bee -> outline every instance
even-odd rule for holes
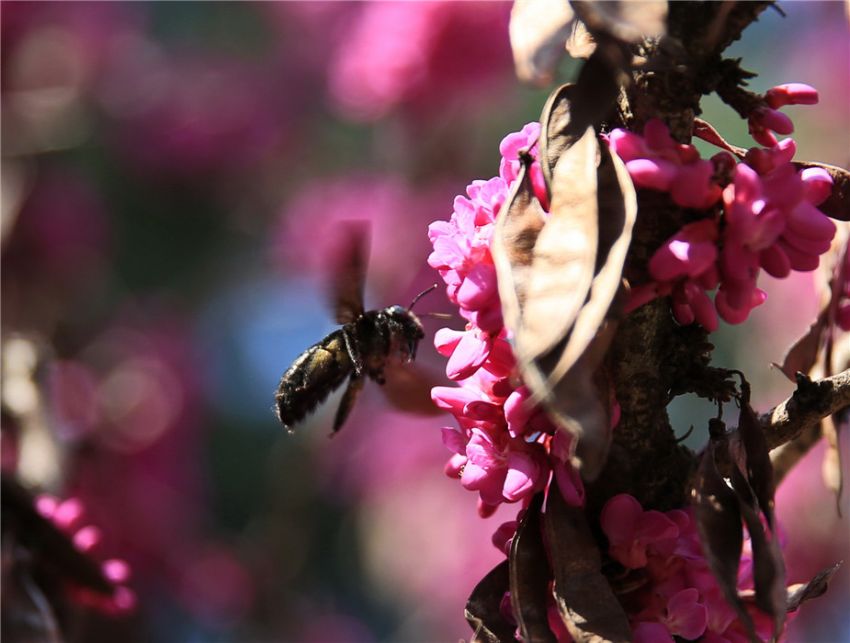
[[[337,410],[333,425],[334,434],[344,425],[368,376],[382,386],[387,382],[386,368],[397,363],[409,363],[415,359],[418,343],[426,336],[421,321],[411,310],[419,299],[436,288],[435,284],[417,295],[407,309],[396,304],[380,310],[364,311],[363,294],[367,260],[368,226],[351,221],[347,227],[347,246],[339,257],[341,269],[337,273],[331,294],[337,322],[343,325],[303,352],[282,375],[275,396],[277,417],[288,432],[348,379],[347,386]]]

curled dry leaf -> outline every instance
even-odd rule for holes
[[[739,508],[751,540],[753,563],[753,577],[755,589],[755,605],[772,618],[775,637],[780,636],[784,624],[786,595],[784,562],[776,533],[767,534],[759,517],[758,504],[754,491],[738,469],[732,468],[732,486],[739,500]]]
[[[795,169],[819,168],[827,171],[833,180],[832,192],[828,198],[822,203],[818,207],[823,213],[832,218],[844,221],[850,221],[850,172],[846,169],[832,165],[814,162],[794,162]]]
[[[769,454],[769,449],[763,433],[758,418],[750,405],[750,399],[751,395],[749,383],[742,378],[742,392],[740,402],[740,410],[738,431],[744,450],[744,460],[742,469],[746,472],[747,482],[755,495],[757,506],[763,512],[772,531],[775,527],[774,507],[775,486],[773,476],[773,469]]]
[[[533,192],[530,177],[531,156],[524,154],[520,157],[522,162],[519,175],[498,216],[495,225],[491,250],[498,277],[498,287],[505,325],[514,333],[518,332],[523,314],[526,296],[528,276],[532,261],[532,251],[538,235],[544,224],[546,214]]]
[[[541,117],[541,137],[539,143],[541,166],[549,193],[550,201],[553,181],[553,171],[562,154],[580,138],[591,124],[587,122],[579,127],[571,112],[576,93],[576,86],[570,82],[561,86],[551,93],[544,106]]]
[[[797,340],[788,350],[781,364],[772,363],[791,381],[796,382],[796,373],[800,372],[806,374],[810,373],[817,360],[821,345],[824,332],[828,324],[828,309],[823,309],[804,335]]]
[[[668,5],[667,0],[610,0],[606,1],[590,0],[571,0],[571,4],[577,16],[587,27],[591,33],[603,33],[626,43],[637,43],[645,37],[656,37],[665,34]]]
[[[528,279],[524,314],[519,329],[514,329],[517,351],[522,362],[528,363],[551,351],[570,330],[590,290],[596,258],[598,239],[597,169],[599,146],[593,128],[588,128],[579,140],[562,154],[553,171],[552,200],[549,218],[537,237],[532,253],[532,263]]]
[[[552,81],[556,66],[566,51],[565,44],[573,35],[574,14],[567,0],[515,0],[512,8],[509,26],[509,36],[514,59],[516,74],[521,81],[540,86],[544,86]]]
[[[829,582],[834,574],[841,567],[842,561],[821,571],[806,584],[797,584],[787,588],[787,596],[786,607],[787,611],[795,611],[805,601],[821,596],[827,591]]]
[[[505,560],[488,573],[475,587],[466,604],[464,615],[474,632],[470,643],[496,643],[513,640],[515,627],[504,619],[501,613],[500,606],[505,593],[509,590],[509,563]]]
[[[733,145],[725,140],[710,123],[699,118],[694,118],[693,127],[692,131],[693,135],[714,145],[724,149],[740,159],[743,159],[746,154],[747,150],[743,148]]]
[[[692,492],[692,499],[697,530],[706,560],[729,604],[734,608],[753,639],[755,628],[737,593],[737,577],[743,542],[743,532],[738,498],[720,474],[716,466],[715,453],[717,449],[729,450],[725,439],[716,440],[712,439],[703,453]]]
[[[523,641],[546,642],[554,642],[555,638],[548,625],[547,612],[547,600],[550,572],[542,537],[541,526],[541,511],[543,496],[542,492],[535,496],[518,525],[516,533],[512,541],[509,560],[511,603]]]
[[[581,21],[574,20],[571,33],[566,43],[566,51],[573,59],[585,59],[592,55],[596,47],[596,41]]]
[[[609,641],[613,643],[630,641],[632,636],[627,616],[601,571],[601,556],[586,519],[583,508],[570,506],[565,503],[556,485],[552,485],[549,490],[544,517],[544,533],[550,554],[554,580],[552,592],[561,618],[574,640],[580,643]]]

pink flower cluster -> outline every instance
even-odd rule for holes
[[[664,513],[657,511],[644,511],[637,500],[628,494],[620,494],[610,499],[604,507],[601,516],[601,526],[609,542],[609,555],[628,570],[640,570],[646,581],[633,591],[620,597],[630,617],[636,643],[651,643],[672,642],[674,636],[689,640],[699,639],[711,643],[743,643],[749,640],[744,626],[724,597],[703,555],[691,510],[675,510]],[[739,589],[752,589],[752,560],[746,540],[738,578]],[[770,640],[772,626],[769,617],[755,608],[747,608],[761,640]]]
[[[563,431],[558,431],[544,413],[529,403],[530,393],[526,387],[516,384],[515,360],[502,319],[494,265],[490,250],[495,218],[519,172],[518,152],[525,148],[535,156],[540,124],[532,123],[502,140],[500,175],[487,181],[474,181],[467,188],[467,196],[456,196],[451,220],[431,223],[428,234],[434,249],[427,262],[441,274],[447,286],[447,295],[468,322],[464,330],[441,329],[435,336],[436,350],[448,358],[447,377],[460,385],[455,387],[436,387],[431,391],[435,403],[455,416],[459,428],[443,428],[443,442],[453,454],[446,466],[447,475],[458,478],[466,489],[480,492],[479,513],[483,516],[491,515],[499,504],[528,500],[554,478],[567,502],[576,505],[583,504],[584,492],[581,479],[568,462],[569,438]],[[538,197],[545,205],[546,193],[539,162],[532,165],[532,181]],[[502,545],[513,532],[509,529],[498,539]]]
[[[95,526],[85,524],[85,509],[82,502],[75,498],[61,500],[46,494],[36,498],[36,510],[70,538],[75,547],[82,553],[90,556],[97,554],[102,538],[100,530]],[[136,606],[136,595],[126,584],[130,578],[130,566],[122,559],[107,559],[100,563],[102,574],[114,587],[112,595],[108,596],[83,587],[69,584],[67,591],[72,600],[81,605],[93,608],[105,613],[114,615],[125,614],[134,610]]]
[[[739,164],[730,153],[721,152],[708,161],[700,159],[694,147],[675,143],[663,123],[657,120],[647,122],[643,136],[617,129],[608,136],[611,147],[624,161],[636,186],[670,192],[672,200],[680,206],[704,210],[719,205],[709,216],[687,224],[656,251],[648,265],[653,281],[632,289],[629,311],[659,296],[671,295],[674,317],[685,326],[696,321],[710,331],[717,330],[718,315],[731,324],[744,322],[752,309],[765,301],[767,295],[756,285],[761,268],[776,278],[785,278],[791,270],[812,271],[818,267],[819,256],[828,250],[836,231],[835,224],[816,207],[830,195],[833,180],[825,170],[816,167],[797,171],[791,162],[797,146],[788,138],[768,148],[751,148]],[[813,90],[805,92],[789,84],[769,91],[769,103],[779,106],[790,101],[815,102],[818,94]],[[706,291],[717,289],[713,305]]]

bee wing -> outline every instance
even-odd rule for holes
[[[352,322],[364,312],[364,286],[367,267],[370,242],[370,223],[364,219],[341,222],[337,228],[340,236],[331,260],[334,270],[330,294],[336,321],[341,324]]]
[[[436,415],[445,412],[436,407],[431,397],[431,388],[441,385],[444,380],[429,370],[417,365],[388,362],[385,368],[385,377],[386,381],[382,387],[383,393],[391,404],[399,410],[420,415]]]

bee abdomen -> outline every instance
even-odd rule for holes
[[[302,420],[343,383],[353,368],[345,343],[342,331],[338,330],[332,333],[300,355],[282,377],[275,396],[278,417],[285,429],[289,430]]]

